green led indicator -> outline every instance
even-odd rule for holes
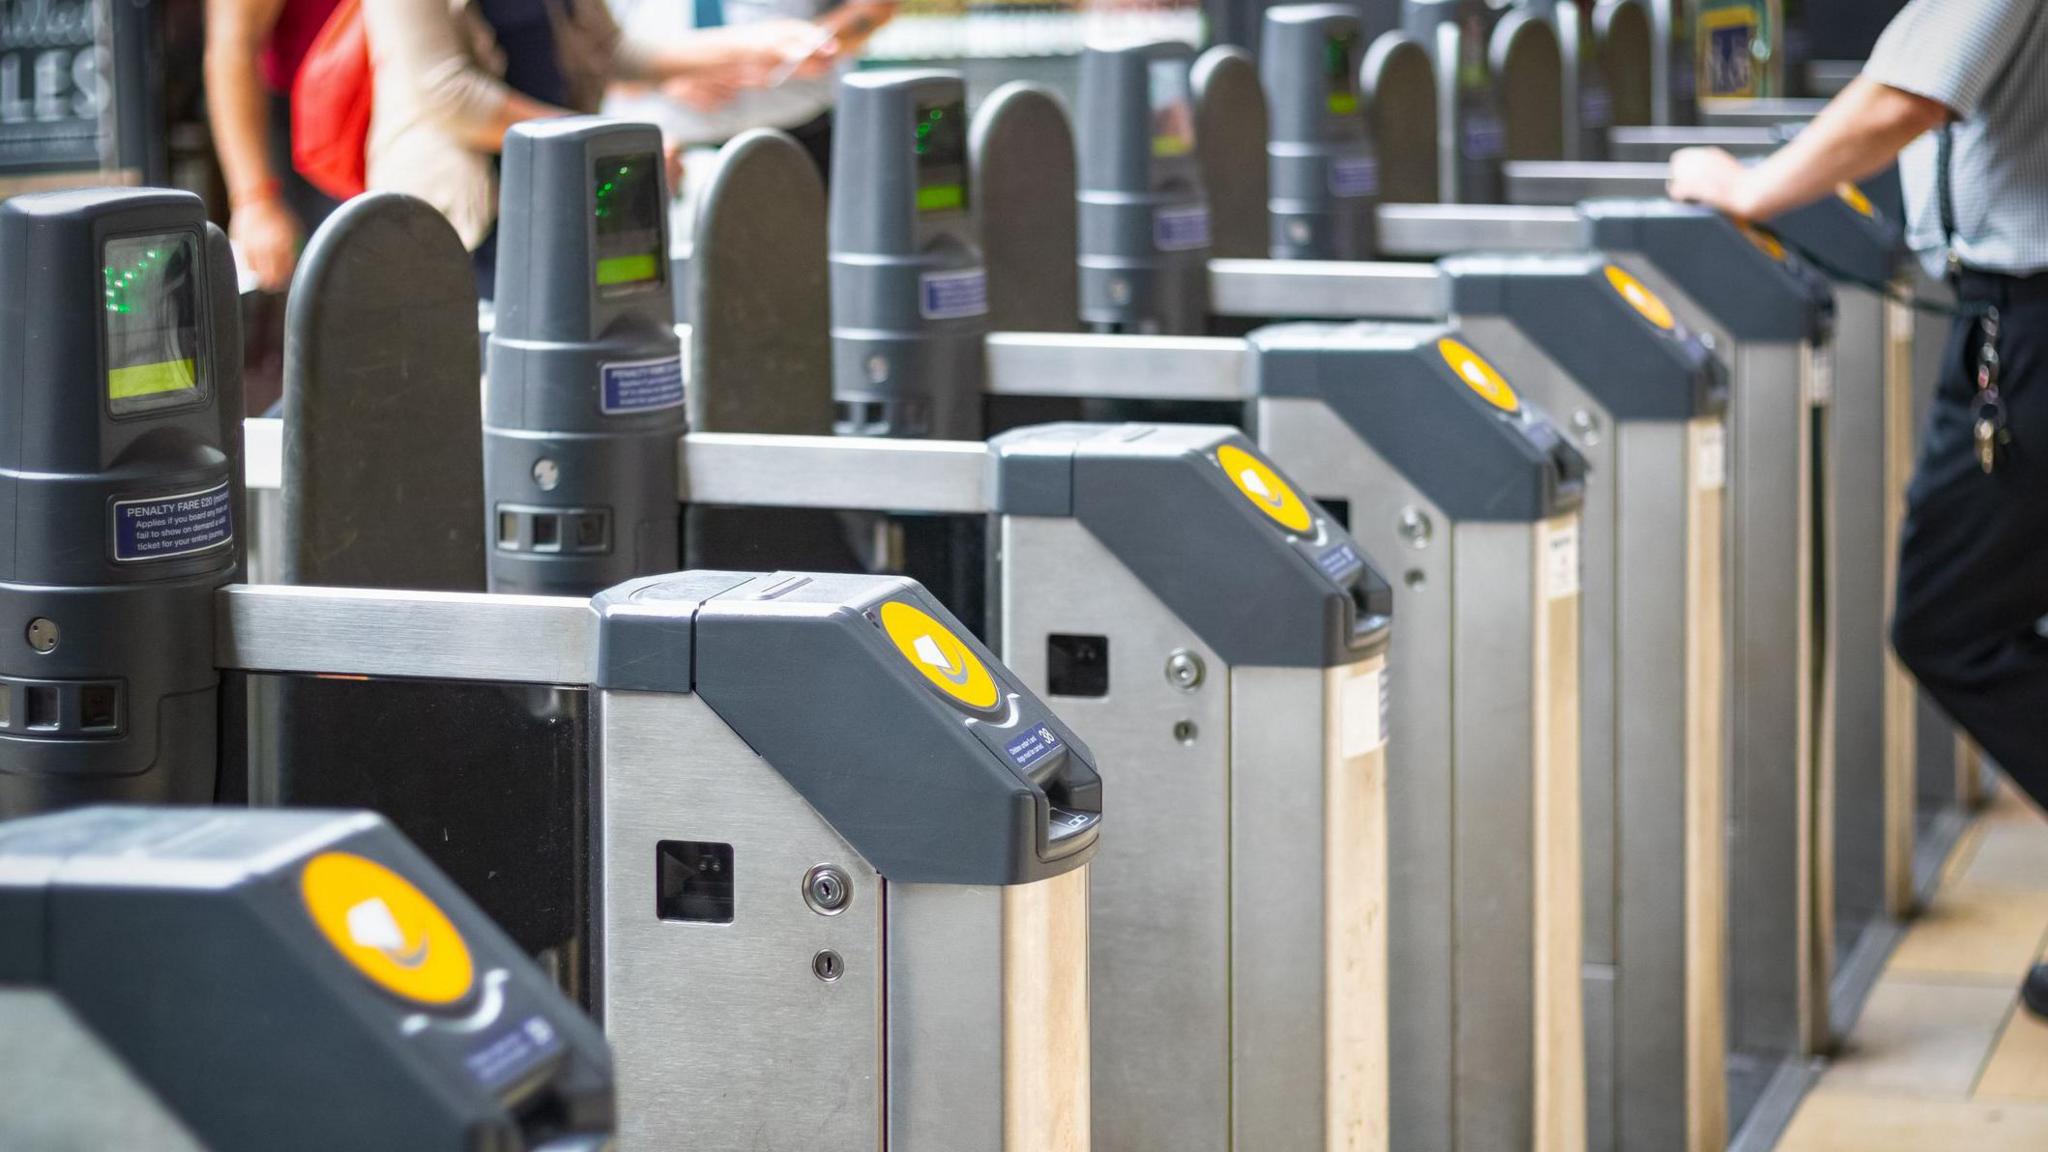
[[[947,184],[923,187],[917,191],[917,209],[922,212],[926,212],[958,209],[965,204],[965,188],[959,184]]]

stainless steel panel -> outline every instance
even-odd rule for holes
[[[1614,899],[1617,905],[1619,982],[1614,1038],[1614,1148],[1718,1149],[1725,1141],[1723,873],[1720,809],[1727,714],[1722,661],[1724,491],[1699,492],[1700,436],[1726,434],[1716,420],[1707,429],[1668,424],[1629,424],[1618,428],[1614,454],[1616,505],[1615,596],[1617,655],[1614,667],[1616,808]],[[1705,556],[1690,553],[1693,518],[1703,521],[1698,530]]]
[[[987,390],[994,395],[1069,396],[1098,399],[1242,400],[1250,394],[1249,365],[1243,341],[1228,338],[1037,333],[994,333],[986,339]]]
[[[1003,1044],[1004,1005],[1002,888],[891,883],[886,889],[887,985],[888,1149],[892,1152],[953,1152],[957,1149],[1001,1149],[1004,1135]]]
[[[1428,320],[1442,317],[1444,309],[1442,276],[1434,267],[1409,263],[1322,261],[1233,260],[1215,259],[1209,263],[1211,310],[1214,315],[1254,318],[1362,318]]]
[[[1662,165],[1677,149],[1699,146],[1721,147],[1741,155],[1763,155],[1776,150],[1783,142],[1776,132],[1766,128],[1747,127],[1649,126],[1617,126],[1609,130],[1609,144],[1612,157],[1615,161]]]
[[[1390,1086],[1391,1147],[1402,1152],[1433,1152],[1453,1146],[1453,972],[1459,911],[1453,896],[1453,830],[1452,588],[1453,536],[1447,519],[1319,402],[1262,398],[1257,403],[1257,433],[1261,446],[1286,465],[1298,488],[1311,497],[1347,501],[1350,531],[1378,569],[1395,583],[1399,616],[1388,655],[1391,699],[1388,776],[1389,978]],[[1404,509],[1426,517],[1435,529],[1422,549],[1406,543],[1400,527]]]
[[[1218,1152],[1231,1147],[1230,921],[1231,669],[1077,522],[1067,519],[1005,516],[1001,529],[1002,657],[1030,688],[1048,694],[1047,636],[1057,633],[1108,637],[1109,692],[1104,697],[1048,697],[1111,772],[1106,781],[1120,813],[1118,836],[1104,839],[1089,869],[1094,1145],[1123,1152]],[[1202,662],[1207,675],[1192,693],[1175,688],[1165,675],[1168,657],[1181,650]]]
[[[987,448],[983,443],[727,433],[690,433],[679,440],[680,499],[686,503],[740,507],[822,508],[940,514],[979,514],[989,511]]]
[[[592,679],[596,656],[597,618],[587,600],[574,598],[235,584],[220,591],[215,657],[221,668],[253,671],[471,680],[537,684],[587,684]]]
[[[1231,675],[1231,937],[1234,1148],[1244,1152],[1268,1149],[1319,1150],[1383,1147],[1386,1128],[1385,935],[1368,929],[1358,950],[1336,949],[1343,968],[1333,972],[1330,934],[1361,917],[1385,925],[1385,824],[1375,844],[1356,843],[1376,830],[1352,828],[1340,848],[1331,845],[1331,821],[1343,819],[1340,808],[1371,808],[1374,782],[1340,779],[1350,773],[1384,772],[1384,755],[1346,758],[1342,691],[1359,675],[1377,710],[1382,672],[1358,665],[1351,669],[1237,668]],[[1365,893],[1365,908],[1332,897]],[[1331,802],[1333,792],[1352,791],[1351,803]],[[1364,1013],[1343,1000],[1373,1000]]]
[[[1449,529],[1456,545],[1448,595],[1453,599],[1453,677],[1452,871],[1455,1080],[1454,1141],[1446,1146],[1476,1149],[1535,1148],[1536,1095],[1531,1063],[1537,1048],[1533,943],[1537,929],[1534,814],[1538,784],[1532,762],[1536,705],[1531,630],[1537,611],[1532,526],[1524,524],[1465,524]]]
[[[1507,198],[1512,204],[1572,206],[1586,199],[1616,196],[1626,197],[1663,196],[1668,173],[1665,163],[1517,161],[1504,164],[1504,184]]]
[[[1885,916],[1887,865],[1886,679],[1890,609],[1885,576],[1894,545],[1886,526],[1887,473],[1885,456],[1887,372],[1885,302],[1876,292],[1839,282],[1835,286],[1835,385],[1831,415],[1833,440],[1824,485],[1832,501],[1833,582],[1827,613],[1838,637],[1835,686],[1835,810],[1822,816],[1836,820],[1835,894],[1838,916],[1848,923],[1865,923]]]
[[[1391,204],[1380,206],[1378,214],[1379,250],[1386,257],[1404,259],[1432,259],[1467,251],[1543,251],[1574,250],[1584,247],[1582,226],[1575,209],[1561,207]]]
[[[695,696],[610,692],[600,696],[599,840],[601,853],[600,1015],[614,1046],[622,1149],[746,1146],[779,1152],[882,1149],[884,1137],[884,882],[779,776]],[[657,844],[664,840],[710,841],[732,846],[735,915],[730,924],[664,921],[656,915]],[[835,863],[851,877],[854,897],[838,916],[817,915],[803,900],[803,876],[818,863]],[[813,974],[813,957],[826,948],[840,955],[844,972],[830,983]],[[994,1150],[971,1125],[955,1148]],[[978,1099],[1000,1099],[1000,1084],[988,1084]],[[999,1035],[991,1031],[982,1041],[999,1049]],[[954,1102],[965,1110],[977,1106],[973,1097]]]

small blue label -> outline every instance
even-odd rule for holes
[[[1316,560],[1318,568],[1333,580],[1340,580],[1364,564],[1353,547],[1348,543],[1338,545],[1322,553]]]
[[[602,368],[602,412],[607,415],[636,413],[677,407],[684,403],[685,393],[680,357],[668,357],[659,359],[605,364]]]
[[[492,1033],[472,1048],[464,1058],[465,1065],[473,1077],[486,1088],[494,1090],[523,1077],[562,1048],[561,1040],[553,1025],[545,1018],[537,1015],[528,1018],[521,1023]]]
[[[1584,129],[1598,129],[1609,127],[1612,123],[1613,107],[1611,94],[1603,87],[1588,87],[1581,91],[1581,115]]]
[[[1159,209],[1153,215],[1155,247],[1162,251],[1182,251],[1207,247],[1210,243],[1209,213],[1206,206]]]
[[[1005,751],[1018,767],[1028,769],[1062,749],[1063,745],[1057,734],[1046,725],[1041,724],[1005,744]]]
[[[115,561],[119,562],[145,561],[194,554],[225,545],[233,539],[231,491],[226,481],[213,488],[163,497],[117,501],[113,503]]]
[[[921,274],[920,279],[920,310],[923,318],[936,320],[953,319],[986,314],[989,307],[986,274],[982,267],[957,271]]]
[[[1371,157],[1358,157],[1332,160],[1329,171],[1329,184],[1332,195],[1341,198],[1369,197],[1377,194],[1379,187],[1377,161]]]
[[[1482,160],[1497,158],[1505,151],[1505,130],[1499,119],[1486,112],[1471,112],[1465,117],[1462,134],[1463,155],[1469,159]]]

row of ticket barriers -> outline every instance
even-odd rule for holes
[[[1978,766],[1884,651],[1891,554],[1934,342],[1906,303],[1898,226],[1859,189],[1760,229],[1656,198],[1586,198],[1560,174],[1534,182],[1566,207],[1407,205],[1387,199],[1357,11],[1321,4],[1271,10],[1263,58],[1159,43],[1088,52],[1076,119],[1047,91],[1012,85],[969,114],[957,74],[857,71],[843,83],[831,191],[787,136],[751,132],[723,150],[685,262],[673,259],[657,130],[588,117],[517,126],[504,149],[496,299],[480,342],[469,259],[448,224],[418,200],[378,194],[347,204],[309,244],[289,306],[284,417],[243,421],[232,259],[194,197],[146,189],[46,193],[0,204],[0,521],[8,529],[0,603],[21,641],[1,648],[0,1147],[209,1148],[1001,1150],[1698,1150],[1769,1145],[1840,1033],[1977,786]],[[1583,192],[1652,191],[1640,170],[1591,168]]]

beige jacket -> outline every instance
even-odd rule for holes
[[[373,69],[373,107],[366,152],[368,189],[407,192],[436,206],[472,250],[483,242],[495,221],[497,202],[494,155],[474,148],[469,141],[499,120],[508,89],[502,81],[505,64],[491,30],[473,0],[361,0]],[[549,0],[563,73],[575,111],[595,111],[612,73],[638,74],[630,54],[621,51],[621,36],[604,0]]]

